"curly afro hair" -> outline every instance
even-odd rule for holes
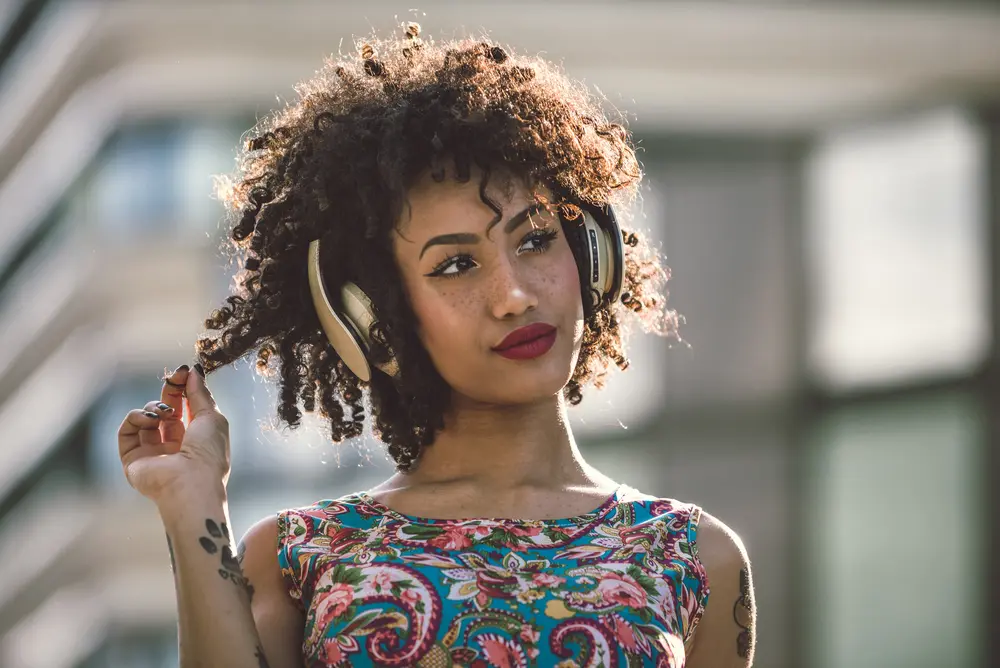
[[[541,58],[518,55],[485,40],[438,41],[421,39],[419,25],[407,23],[402,37],[358,43],[360,58],[328,60],[314,78],[298,86],[298,100],[259,122],[239,157],[237,173],[220,181],[219,193],[233,217],[226,249],[238,267],[233,295],[207,318],[195,351],[207,373],[256,352],[256,371],[266,378],[278,377],[278,418],[291,428],[298,427],[304,411],[316,412],[329,423],[335,443],[363,434],[365,393],[369,398],[375,435],[386,443],[398,471],[412,470],[423,447],[433,443],[450,401],[450,391],[417,337],[415,322],[393,254],[392,238],[410,188],[423,174],[445,179],[442,160],[450,160],[459,181],[468,181],[473,164],[483,176],[479,195],[490,205],[484,189],[492,169],[519,177],[540,200],[540,183],[557,195],[549,203],[563,209],[565,226],[579,203],[629,205],[635,197],[642,172],[629,134],[621,123],[610,122],[587,89]],[[644,239],[634,231],[623,230],[626,252],[623,292],[618,303],[603,305],[587,316],[579,361],[563,393],[572,404],[580,403],[583,384],[601,386],[610,364],[626,369],[624,316],[639,322],[644,330],[676,336],[677,315],[666,308],[666,269]],[[323,238],[321,263],[328,286],[352,280],[371,296],[377,309],[373,362],[385,361],[390,348],[399,361],[400,373],[393,379],[378,371],[367,384],[352,374],[327,340],[311,302],[306,263],[308,244],[315,238]]]

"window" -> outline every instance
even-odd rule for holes
[[[960,391],[947,391],[916,398],[902,398],[837,408],[819,421],[807,459],[805,489],[807,553],[804,605],[808,619],[808,665],[824,668],[881,668],[885,666],[978,666],[982,635],[980,598],[983,594],[986,518],[984,503],[985,414],[976,396]]]
[[[808,188],[806,269],[812,291],[808,357],[809,370],[819,384],[834,391],[967,373],[982,362],[991,336],[988,311],[988,278],[984,218],[984,141],[979,127],[961,111],[946,109],[928,113],[905,120],[830,133],[819,142],[807,165]]]

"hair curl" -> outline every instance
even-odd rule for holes
[[[299,426],[303,410],[318,413],[329,422],[334,442],[362,435],[365,415],[363,392],[367,387],[377,436],[384,441],[399,471],[410,470],[442,425],[451,392],[417,337],[415,322],[393,254],[391,234],[404,207],[407,190],[426,172],[441,180],[443,159],[453,160],[459,180],[469,180],[472,164],[485,174],[479,192],[488,205],[484,182],[501,168],[520,177],[533,189],[543,183],[560,196],[559,207],[582,203],[627,205],[634,199],[642,172],[624,125],[609,121],[587,89],[541,58],[520,56],[487,41],[423,41],[418,24],[408,23],[402,38],[359,43],[359,59],[328,60],[316,76],[298,87],[299,100],[258,123],[241,154],[237,174],[220,182],[219,192],[233,216],[227,251],[239,265],[233,294],[207,318],[195,349],[207,373],[257,351],[256,370],[265,377],[279,376],[278,418],[292,428]],[[603,306],[587,317],[578,363],[564,393],[572,405],[581,402],[583,384],[601,386],[610,364],[626,369],[622,315],[635,316],[646,331],[676,335],[677,315],[665,308],[667,271],[638,233],[625,230],[626,262],[621,303]],[[309,295],[306,260],[308,243],[322,237],[322,266],[329,286],[353,279],[371,296],[377,307],[374,361],[385,360],[391,347],[401,372],[395,380],[377,371],[366,384],[349,371],[325,337]]]

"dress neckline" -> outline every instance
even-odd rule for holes
[[[616,506],[624,495],[628,486],[622,482],[613,494],[592,511],[575,517],[543,519],[501,518],[480,517],[443,519],[416,516],[397,512],[369,495],[367,491],[359,491],[354,494],[360,505],[367,507],[373,513],[383,515],[408,524],[421,525],[446,526],[477,524],[520,525],[549,526],[573,526],[589,523],[607,514]]]

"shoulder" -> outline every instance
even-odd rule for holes
[[[237,547],[237,558],[245,572],[249,569],[257,570],[267,566],[278,568],[279,530],[279,514],[272,514],[259,520],[245,532]]]
[[[699,511],[696,515],[696,551],[705,572],[710,593],[703,616],[694,632],[689,668],[742,668],[752,665],[754,649],[754,636],[756,616],[750,560],[743,541],[735,531],[718,518],[704,511]]]
[[[742,540],[735,531],[718,518],[699,508],[695,513],[693,518],[697,539],[698,553],[706,569],[728,571],[734,568],[738,569],[749,564],[748,554]]]

